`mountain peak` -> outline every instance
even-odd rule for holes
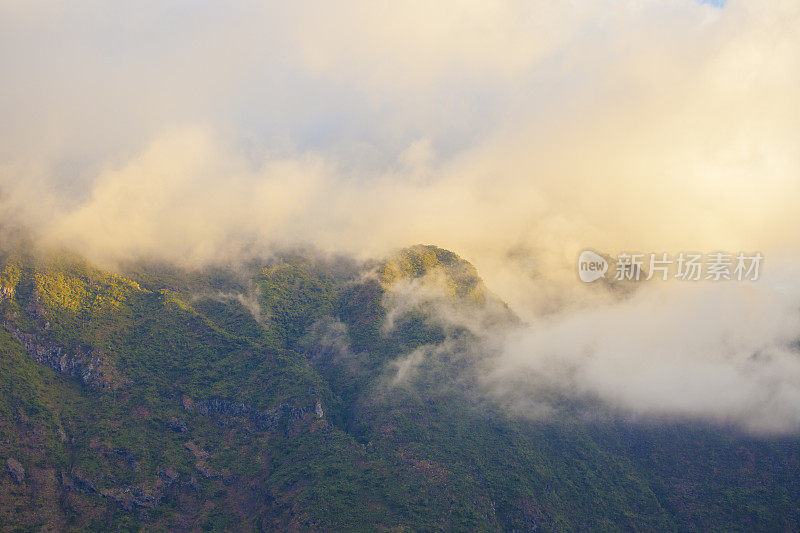
[[[411,280],[423,278],[430,275],[441,275],[444,279],[447,287],[454,296],[461,298],[474,298],[481,301],[485,299],[487,290],[474,266],[451,251],[432,245],[418,244],[401,250],[387,260],[379,267],[378,272],[379,279],[383,287],[387,288],[402,280]]]

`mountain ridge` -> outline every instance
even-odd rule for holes
[[[433,317],[444,296],[460,308],[486,304],[494,299],[471,266],[451,252],[427,245],[404,249],[379,266],[292,253],[237,271],[216,268],[193,270],[144,267],[119,274],[102,271],[76,255],[42,255],[30,250],[3,253],[0,259],[0,387],[0,458],[7,471],[0,478],[0,529],[133,530],[415,530],[706,529],[711,523],[730,529],[760,526],[791,528],[800,523],[798,473],[800,448],[796,439],[760,440],[697,424],[650,426],[618,421],[605,424],[562,418],[539,422],[516,417],[479,395],[470,358],[482,356],[470,323]],[[397,311],[394,289],[404,298],[431,281],[434,290]],[[420,353],[413,375],[394,385],[398,362]]]

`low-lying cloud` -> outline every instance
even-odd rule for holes
[[[706,283],[648,286],[623,302],[551,316],[516,332],[508,339],[502,355],[490,361],[486,386],[521,414],[536,406],[537,396],[545,390],[589,400],[597,400],[616,411],[658,419],[684,417],[737,426],[758,433],[800,432],[800,288],[796,269],[779,278],[776,273],[759,284],[743,285]]]
[[[388,369],[392,386],[414,380],[420,368],[430,359],[459,362],[462,385],[475,382],[486,396],[506,406],[515,415],[539,420],[561,415],[574,416],[574,407],[599,409],[628,418],[658,421],[684,418],[739,428],[758,435],[800,433],[800,283],[800,268],[773,260],[767,274],[758,281],[698,281],[640,282],[633,291],[606,290],[605,300],[565,307],[522,324],[510,317],[491,299],[479,305],[460,302],[451,295],[442,271],[392,286],[382,300],[387,310],[386,329],[400,328],[411,313],[420,311],[444,332],[446,339],[439,344],[424,345],[397,359]]]

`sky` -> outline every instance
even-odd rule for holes
[[[0,220],[27,226],[45,242],[72,247],[104,266],[145,255],[192,265],[231,261],[281,245],[309,244],[326,251],[373,258],[419,242],[451,249],[474,263],[489,286],[529,322],[556,312],[549,333],[580,326],[589,345],[615,346],[618,352],[641,354],[641,340],[597,335],[580,317],[607,303],[576,281],[575,259],[586,247],[604,252],[762,251],[774,280],[760,284],[765,311],[782,310],[795,294],[791,281],[798,262],[800,163],[800,7],[796,0],[705,2],[693,0],[539,1],[273,2],[149,1],[133,2],[0,0]],[[546,343],[534,329],[508,351],[507,368],[537,367],[536,347]],[[641,301],[669,321],[688,304],[670,291],[666,302],[646,292]],[[792,428],[797,374],[770,369],[790,391],[781,403]],[[669,350],[656,338],[650,352],[694,353],[704,341],[689,337]],[[747,334],[767,344],[786,340],[786,330],[760,325]],[[640,400],[612,398],[616,386],[587,380],[579,385],[628,407]],[[721,392],[711,401],[697,395],[700,413],[720,412]],[[599,357],[607,365],[590,373],[597,378],[631,362]],[[722,326],[710,334],[716,355],[725,352]],[[708,304],[735,297],[711,291],[700,300]],[[739,329],[751,327],[745,314],[736,318]],[[747,418],[728,403],[732,419]],[[745,395],[739,404],[752,405],[755,397]],[[638,309],[615,305],[613,313]],[[746,381],[763,392],[762,382]]]

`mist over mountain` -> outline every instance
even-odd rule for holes
[[[432,246],[413,246],[380,261],[362,262],[309,250],[276,251],[272,257],[228,267],[181,268],[165,263],[134,261],[116,273],[98,269],[74,253],[38,249],[25,240],[3,250],[0,280],[2,323],[2,450],[9,474],[0,479],[0,521],[4,526],[64,529],[390,529],[496,529],[559,530],[606,525],[613,528],[796,527],[800,519],[798,473],[800,444],[788,425],[794,412],[787,403],[771,419],[741,390],[738,402],[750,402],[761,423],[726,414],[724,402],[698,399],[693,411],[681,411],[682,397],[659,406],[615,402],[602,390],[588,396],[580,364],[567,380],[556,363],[548,370],[508,349],[509,339],[524,343],[539,330],[525,324],[485,286],[474,267],[451,252]],[[531,352],[549,354],[550,345],[539,340]],[[570,344],[563,341],[564,362],[570,363]],[[752,383],[769,387],[763,374]]]
[[[282,3],[155,2],[117,3],[0,0],[0,462],[0,530],[393,530],[402,531],[725,530],[800,530],[800,213],[795,204],[800,192],[800,7],[797,2],[658,0],[627,2],[497,1]],[[756,280],[713,279],[636,281],[615,278],[621,255],[756,254],[764,260]],[[575,269],[584,250],[609,264],[604,278],[584,283]]]

